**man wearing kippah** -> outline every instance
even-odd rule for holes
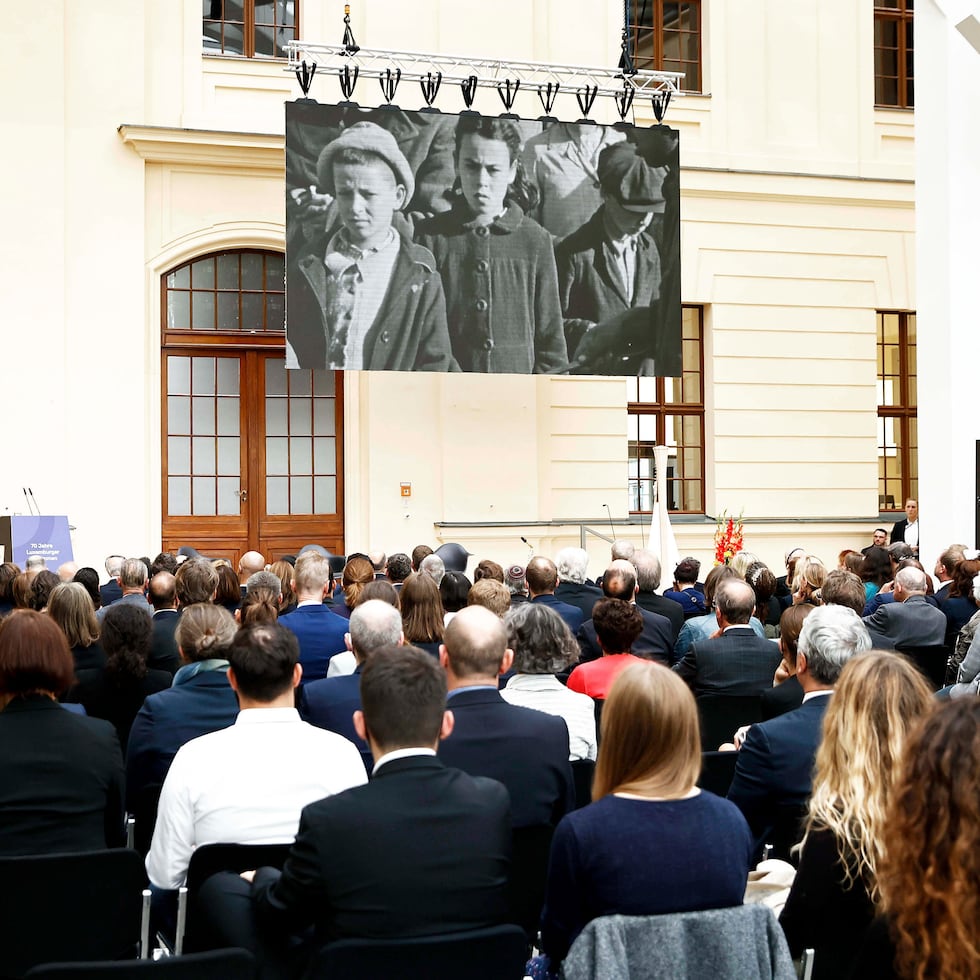
[[[589,220],[557,245],[556,250],[560,297],[570,358],[575,361],[575,352],[587,334],[619,315],[637,307],[649,307],[660,298],[661,260],[651,229],[654,214],[664,212],[663,169],[649,166],[631,142],[621,142],[605,148],[599,156],[597,170],[602,204]]]
[[[392,135],[381,127],[365,120],[348,127],[322,150],[317,165],[318,187],[333,196],[338,221],[320,238],[310,242],[295,265],[287,286],[287,341],[296,362],[289,358],[286,365],[316,369],[457,371],[450,349],[443,287],[431,253],[398,232],[399,214],[414,193],[414,174]]]

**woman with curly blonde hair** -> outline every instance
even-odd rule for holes
[[[888,806],[901,773],[902,755],[909,733],[934,704],[932,691],[914,664],[893,652],[873,651],[853,657],[844,667],[826,711],[797,875],[780,920],[794,957],[808,947],[815,948],[814,979],[845,977],[879,903],[878,871],[882,858]]]
[[[819,558],[809,555],[801,555],[795,565],[792,582],[792,603],[797,604],[806,602],[816,605],[820,605],[821,601],[819,593],[827,576],[827,569]]]
[[[901,778],[896,783],[884,826],[884,858],[878,873],[885,918],[875,920],[852,975],[863,978],[899,978],[903,980],[971,980],[980,975],[980,888],[980,698],[970,698],[946,703],[927,718],[910,739],[904,754]]]

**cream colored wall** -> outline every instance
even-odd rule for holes
[[[282,164],[283,102],[299,92],[281,64],[201,55],[197,0],[116,1],[90,7],[58,2],[28,16],[12,12],[14,44],[1,70],[10,92],[32,79],[34,97],[2,108],[24,154],[2,163],[6,187],[44,187],[40,202],[25,194],[11,201],[18,240],[5,245],[9,324],[3,382],[19,404],[35,404],[48,440],[42,454],[33,428],[15,434],[0,480],[0,506],[17,507],[20,483],[31,482],[47,510],[68,510],[79,527],[76,549],[91,561],[111,550],[152,550],[160,531],[159,276],[168,267],[211,249],[238,246],[281,247],[284,239]],[[874,309],[913,309],[912,115],[873,110],[871,10],[847,0],[803,7],[778,0],[707,1],[705,7],[705,94],[674,100],[667,121],[682,130],[683,297],[706,306],[707,508],[778,520],[749,527],[748,544],[776,567],[785,548],[805,540],[828,561],[844,545],[863,544],[876,521]],[[347,375],[347,546],[407,549],[422,540],[460,539],[480,554],[508,563],[526,556],[521,534],[544,552],[578,542],[578,528],[436,529],[440,523],[590,519],[603,531],[606,503],[617,520],[625,517],[625,385],[618,380]],[[458,0],[409,5],[400,0],[367,0],[351,5],[354,32],[362,46],[609,65],[618,56],[620,4],[578,0]],[[133,491],[105,520],[109,475],[100,481],[93,460],[93,429],[139,451],[120,460]],[[303,36],[337,44],[342,36],[342,4],[304,0]],[[680,551],[709,560],[712,523],[677,525]],[[340,98],[335,79],[319,77],[312,94],[322,102]],[[542,113],[536,94],[522,91],[516,109],[527,117]],[[374,80],[361,79],[355,98],[371,105],[381,97]],[[66,62],[46,62],[38,37],[55,38]],[[40,350],[47,351],[41,404],[32,371]],[[461,108],[459,93],[447,87],[438,104],[447,112]],[[605,542],[589,538],[594,570],[606,559]],[[484,92],[475,107],[498,113],[497,94]],[[557,107],[566,118],[580,114],[567,93]],[[637,122],[652,122],[649,104],[636,101]],[[597,102],[594,117],[611,122],[613,106]],[[407,510],[398,492],[403,480],[414,486]],[[405,88],[399,103],[421,106],[421,97]],[[68,408],[89,402],[91,419]],[[640,541],[637,527],[616,532]]]

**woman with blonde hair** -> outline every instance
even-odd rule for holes
[[[780,920],[794,957],[809,947],[816,950],[814,979],[845,977],[880,900],[878,878],[888,823],[887,811],[902,770],[902,757],[909,734],[934,705],[933,692],[912,662],[892,652],[872,651],[853,657],[844,667],[825,714],[797,875]]]
[[[268,566],[268,570],[279,578],[281,585],[281,597],[278,604],[278,613],[281,617],[294,610],[297,605],[297,596],[291,584],[295,574],[294,565],[284,559],[280,559]]]
[[[342,576],[342,585],[344,597],[344,602],[332,606],[331,611],[348,620],[352,611],[359,603],[361,593],[366,585],[375,580],[375,571],[371,562],[366,557],[356,556],[349,559],[344,568]]]
[[[630,665],[616,679],[607,698],[601,721],[601,737],[591,805],[566,815],[558,825],[553,840],[542,925],[542,945],[554,972],[581,930],[594,918],[607,915],[651,915],[741,906],[754,843],[744,817],[732,803],[697,788],[701,757],[698,715],[693,694],[678,676],[661,665],[646,662]]]
[[[76,670],[104,667],[106,656],[99,642],[100,631],[92,600],[84,585],[76,582],[60,584],[53,589],[48,600],[47,613],[63,631],[70,646]]]
[[[807,603],[815,605],[821,605],[819,592],[823,585],[827,575],[827,569],[819,559],[810,555],[803,555],[796,561],[792,584],[792,604]]]
[[[416,646],[438,657],[438,647],[442,642],[444,634],[444,613],[439,588],[430,576],[419,573],[412,573],[404,582],[399,594],[400,609],[403,620],[405,643]]]

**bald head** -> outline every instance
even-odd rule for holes
[[[558,575],[555,563],[546,557],[536,556],[530,560],[526,568],[525,575],[529,593],[532,598],[539,595],[553,594],[558,583]]]
[[[481,606],[468,606],[457,612],[446,628],[444,639],[443,662],[449,676],[451,688],[456,681],[468,684],[483,682],[495,684],[497,676],[509,667],[513,655],[507,648],[507,635],[502,621],[488,609]]]
[[[176,606],[176,577],[167,571],[160,571],[149,580],[148,597],[155,610],[172,609]]]
[[[349,629],[351,648],[358,663],[363,663],[377,650],[383,647],[397,646],[402,645],[404,641],[402,617],[398,609],[382,600],[372,599],[363,602],[355,608],[351,614]]]
[[[78,570],[77,564],[73,561],[69,561],[59,566],[57,574],[61,582],[71,582]]]
[[[614,598],[629,602],[634,601],[636,589],[636,571],[631,562],[624,559],[613,560],[605,571],[603,578],[603,592],[609,598]]]
[[[894,590],[896,601],[903,601],[907,598],[914,595],[925,595],[927,591],[926,573],[915,567],[905,567],[896,572]]]
[[[247,551],[241,558],[238,566],[239,578],[242,583],[245,583],[250,576],[255,573],[264,569],[265,565],[265,559],[261,554],[255,551]]]
[[[731,578],[723,581],[716,590],[715,601],[719,625],[723,627],[733,625],[745,625],[749,624],[756,602],[755,593],[751,586],[741,579]]]

